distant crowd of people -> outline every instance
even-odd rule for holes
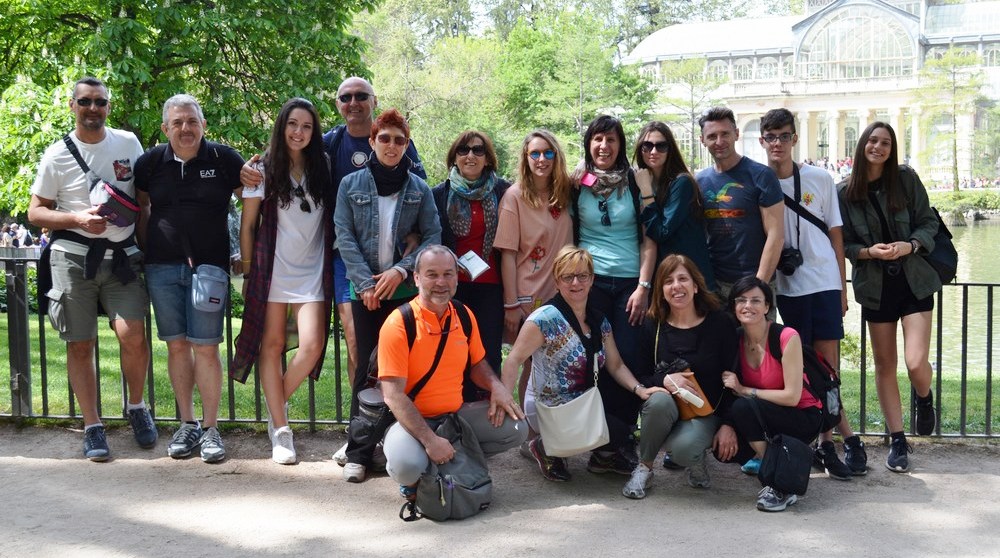
[[[690,487],[710,488],[708,455],[755,475],[765,454],[768,435],[782,434],[815,444],[815,460],[833,479],[846,480],[868,473],[866,448],[841,409],[842,460],[834,443],[834,430],[821,427],[822,402],[804,379],[804,351],[814,351],[837,371],[846,305],[846,261],[851,260],[853,291],[868,324],[876,367],[876,386],[891,441],[885,467],[897,473],[910,468],[897,375],[897,326],[902,323],[904,358],[915,397],[916,432],[925,436],[937,428],[928,357],[933,295],[942,285],[923,255],[933,248],[937,224],[917,173],[900,163],[895,131],[882,121],[863,130],[853,158],[816,163],[845,177],[839,188],[828,171],[791,160],[798,138],[792,112],[776,107],[760,119],[766,166],[737,153],[739,130],[732,110],[715,106],[700,117],[701,141],[713,158],[711,167],[691,173],[667,124],[650,121],[631,142],[618,119],[602,114],[583,133],[584,160],[569,162],[559,141],[544,128],[529,132],[519,147],[516,177],[498,177],[496,149],[488,134],[471,129],[457,136],[447,153],[448,179],[430,187],[405,117],[393,108],[376,115],[377,97],[369,81],[351,76],[338,86],[335,105],[346,123],[325,132],[313,103],[293,97],[279,109],[266,151],[246,159],[230,147],[206,139],[204,111],[196,98],[180,93],[164,102],[161,129],[169,141],[144,152],[134,134],[105,126],[111,103],[107,85],[92,77],[76,81],[70,102],[76,128],[44,152],[33,187],[28,220],[53,232],[39,265],[50,321],[67,345],[67,371],[85,423],[83,453],[88,460],[106,461],[111,453],[98,412],[93,353],[99,302],[120,343],[127,398],[125,412],[140,447],[155,447],[159,434],[142,396],[149,356],[144,323],[151,301],[159,338],[167,344],[167,369],[182,421],[165,449],[170,457],[219,462],[227,455],[217,424],[223,369],[242,383],[256,370],[265,397],[273,461],[287,465],[298,461],[287,403],[307,377],[320,378],[335,307],[345,331],[352,391],[348,442],[334,455],[347,482],[360,482],[383,467],[411,502],[426,471],[453,461],[457,448],[437,431],[447,415],[468,423],[486,455],[518,447],[548,481],[570,481],[572,473],[545,411],[599,392],[608,437],[588,451],[587,471],[624,475],[623,496],[639,499],[652,488],[654,462],[685,470]],[[219,354],[229,273],[244,276],[245,313],[232,361],[224,364]],[[756,509],[778,512],[795,503],[797,496],[766,485],[756,496]],[[231,254],[227,219],[232,195],[243,201],[238,254]],[[692,393],[702,402],[691,415],[681,400]],[[378,409],[389,409],[396,422],[370,421]]]

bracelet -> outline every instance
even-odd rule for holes
[[[242,259],[241,262],[243,265],[248,266],[252,263],[252,260],[250,259]]]
[[[870,259],[871,259],[870,253],[870,249],[868,247],[864,247],[863,250],[865,250],[865,254],[869,260]]]
[[[515,309],[520,307],[522,303],[518,302],[513,302],[515,303],[504,304],[504,309]]]
[[[752,388],[750,393],[748,397],[754,399],[758,398],[758,389],[756,388]]]
[[[638,389],[642,388],[646,388],[645,387],[642,383],[637,383],[632,389],[633,394],[637,394]]]
[[[641,196],[642,201],[643,200],[647,200],[654,199],[655,197],[654,195],[651,195],[647,196]]]
[[[916,240],[910,238],[909,242],[911,246],[911,253],[915,253],[918,249],[919,245]]]
[[[651,289],[652,285],[649,281],[642,281],[640,280],[637,285],[646,289]]]

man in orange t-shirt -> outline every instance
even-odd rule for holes
[[[388,474],[405,489],[415,485],[432,460],[440,465],[454,458],[454,448],[448,440],[437,435],[434,430],[443,414],[457,413],[471,425],[485,454],[490,455],[518,446],[527,438],[527,428],[523,414],[512,395],[515,377],[498,378],[487,362],[475,317],[471,315],[471,334],[467,338],[451,301],[457,287],[457,258],[447,247],[433,244],[421,251],[415,261],[414,279],[420,294],[410,302],[416,321],[416,335],[412,348],[408,347],[402,316],[397,309],[388,317],[380,330],[378,354],[379,375],[385,400],[397,420],[386,434],[384,444]],[[490,392],[490,400],[463,404],[462,391],[464,371],[471,361],[471,378],[480,387]],[[448,338],[437,368],[413,401],[406,395],[430,369],[444,330],[448,332]]]

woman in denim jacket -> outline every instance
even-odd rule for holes
[[[911,451],[904,437],[902,411],[897,375],[897,322],[902,322],[905,361],[911,383],[916,393],[916,432],[920,435],[930,435],[937,425],[931,390],[932,370],[929,361],[929,351],[933,294],[941,289],[941,282],[935,271],[921,255],[933,251],[938,222],[930,207],[926,192],[917,174],[910,167],[898,165],[898,148],[894,130],[885,122],[873,122],[861,135],[856,151],[852,175],[839,187],[845,254],[852,261],[852,282],[856,300],[862,305],[862,316],[868,323],[876,371],[876,385],[880,403],[891,437],[891,444],[886,467],[896,473],[910,470],[907,455]]]
[[[430,190],[425,181],[409,171],[411,163],[405,155],[410,132],[407,122],[397,110],[390,109],[379,116],[373,123],[369,141],[374,155],[364,168],[346,176],[340,184],[334,218],[340,253],[345,263],[351,285],[352,307],[359,354],[352,395],[351,416],[357,413],[357,393],[367,386],[369,357],[376,345],[381,325],[392,311],[412,298],[417,293],[410,278],[416,253],[423,247],[441,242],[441,228],[436,207]],[[374,445],[356,443],[352,438],[348,444],[344,479],[353,482],[362,482],[371,463]],[[407,250],[405,238],[412,233],[421,240],[417,250]]]

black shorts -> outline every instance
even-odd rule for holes
[[[891,276],[883,270],[883,280],[879,308],[873,309],[862,306],[862,318],[868,322],[877,323],[894,323],[904,316],[932,310],[934,306],[934,295],[921,299],[915,297],[903,272]]]

